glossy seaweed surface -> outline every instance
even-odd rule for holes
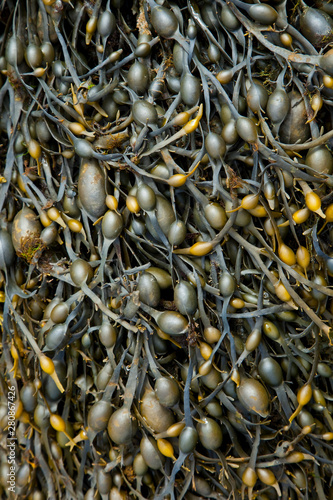
[[[1,314],[0,383],[0,497],[33,500],[215,499],[220,500],[324,500],[333,498],[333,393],[332,389],[333,245],[333,4],[329,1],[278,0],[245,2],[238,0],[0,0],[0,310]]]

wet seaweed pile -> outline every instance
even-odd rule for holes
[[[0,294],[2,340],[0,354],[0,497],[35,500],[52,499],[215,499],[300,500],[333,498],[332,342],[333,288],[333,130],[333,3],[273,0],[269,2],[153,0],[3,0],[0,4]]]

